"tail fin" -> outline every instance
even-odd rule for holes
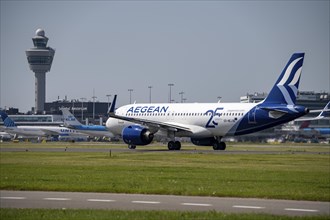
[[[62,112],[64,120],[64,125],[67,126],[78,126],[82,125],[69,110],[69,108],[60,108],[60,109]]]
[[[8,127],[16,127],[16,125],[14,121],[10,118],[8,116],[5,112],[1,111],[0,110],[0,114],[5,126]]]
[[[116,103],[117,95],[114,95],[114,98],[109,109],[108,108],[108,112],[109,116],[110,114],[114,114],[115,110],[115,107]]]
[[[275,84],[269,94],[264,101],[264,103],[294,105],[296,101],[301,73],[304,57],[304,53],[294,53],[291,57],[289,61],[283,70],[280,76]]]

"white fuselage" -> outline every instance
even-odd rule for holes
[[[74,128],[74,130],[76,130],[78,132],[85,134],[89,136],[96,137],[106,137],[111,138],[115,136],[109,131],[101,129],[100,130],[94,129],[93,130],[93,126],[90,126],[89,130],[88,128],[82,128],[84,129],[78,128]]]
[[[18,126],[16,127],[6,127],[5,130],[8,133],[13,135],[30,136],[36,137],[47,136],[84,136],[84,134],[83,134],[72,129],[71,129],[64,127],[44,126]]]
[[[257,104],[255,103],[175,103],[171,104],[167,103],[161,103],[157,104],[136,104],[128,105],[118,108],[115,113],[117,115],[136,119],[149,120],[153,122],[162,122],[173,125],[189,128],[190,132],[186,132],[182,131],[175,134],[175,136],[198,137],[223,136],[230,135],[230,131],[244,116],[248,112]],[[121,134],[123,128],[136,123],[113,118],[108,118],[106,125],[109,130],[115,134]],[[162,130],[161,126],[149,127],[152,132],[155,133]]]

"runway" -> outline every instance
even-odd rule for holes
[[[213,210],[226,213],[265,213],[277,215],[303,216],[320,215],[330,215],[330,202],[324,202],[303,201],[281,200],[273,200],[263,199],[207,197],[189,196],[157,195],[125,194],[101,193],[64,192],[20,191],[0,191],[0,208],[36,208],[59,209],[106,209],[129,210],[168,210],[191,211],[204,211]]]

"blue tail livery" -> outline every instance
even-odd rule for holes
[[[8,116],[5,112],[1,111],[0,110],[0,114],[5,126],[8,127],[16,127],[16,125],[14,121],[10,118]]]
[[[300,79],[302,67],[304,59],[304,53],[296,53],[291,56],[289,61],[283,70],[280,76],[273,87],[269,94],[263,103],[295,105]]]

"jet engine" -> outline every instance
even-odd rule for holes
[[[151,143],[153,139],[154,135],[152,134],[148,128],[142,127],[138,125],[132,125],[125,127],[122,132],[123,141],[127,144],[130,145],[147,145]]]

